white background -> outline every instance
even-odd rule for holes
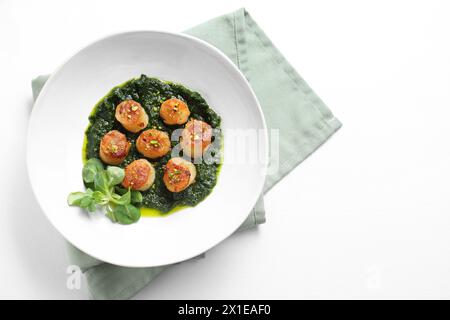
[[[345,125],[337,134],[268,193],[265,199],[268,222],[258,229],[236,235],[214,248],[205,259],[176,266],[161,275],[135,298],[193,298],[450,298],[450,125],[450,7],[448,1],[185,1],[10,1],[0,0],[0,97],[1,105],[0,262],[0,298],[39,298],[78,299],[87,297],[85,282],[80,290],[67,290],[66,283],[68,262],[64,250],[64,240],[45,218],[31,192],[25,165],[26,129],[32,102],[30,80],[37,75],[51,72],[78,49],[103,36],[120,31],[143,29],[181,31],[206,20],[244,6],[293,65]]]

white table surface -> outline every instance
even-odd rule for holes
[[[164,273],[135,297],[145,299],[252,298],[450,298],[450,124],[450,7],[447,1],[162,1],[118,1],[2,1],[0,5],[0,91],[2,123],[0,127],[1,138],[0,231],[0,298],[35,298],[78,299],[88,297],[85,283],[77,290],[69,290],[66,285],[68,263],[64,249],[64,240],[45,218],[31,192],[25,165],[26,129],[32,101],[29,80],[39,74],[49,73],[81,47],[105,35],[125,30],[148,29],[180,31],[213,17],[245,6],[260,25],[298,71],[330,107],[345,125],[336,135],[269,192],[266,197],[267,223],[257,229],[233,236],[209,252],[206,259],[177,266]]]

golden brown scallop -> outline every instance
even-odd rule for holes
[[[166,132],[154,129],[150,129],[142,132],[139,136],[136,142],[136,147],[139,152],[144,156],[148,158],[153,159],[159,158],[167,154],[171,149],[171,144],[169,136]]]
[[[131,146],[131,143],[129,142],[124,134],[116,130],[112,130],[105,134],[101,140],[99,150],[99,154],[102,161],[108,164],[113,165],[117,165],[123,162],[127,156]]]
[[[164,168],[163,182],[165,183],[167,189],[172,192],[179,192],[184,190],[194,182],[196,177],[196,168],[193,163],[182,158],[177,157],[169,160]]]
[[[135,133],[140,131],[147,127],[149,119],[147,114],[142,106],[137,102],[133,100],[126,100],[118,104],[116,108],[115,117],[122,125],[125,129],[131,132]]]
[[[172,98],[165,101],[161,104],[160,111],[160,115],[164,122],[169,125],[180,125],[186,123],[190,114],[190,110],[185,102],[176,98]]]
[[[201,157],[208,147],[210,146],[212,137],[212,129],[210,125],[205,122],[199,120],[191,119],[185,126],[182,132],[181,137],[181,146],[183,150],[184,154],[192,158],[196,158]]]
[[[126,188],[130,188],[133,190],[143,191],[147,190],[151,187],[154,182],[155,178],[155,170],[151,163],[144,159],[139,159],[130,163],[125,169],[125,176],[122,182],[122,186]]]

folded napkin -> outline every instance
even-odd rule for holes
[[[279,130],[279,152],[270,155],[270,162],[276,170],[269,170],[264,189],[265,193],[330,137],[342,125],[339,121],[292,67],[275,47],[244,8],[225,15],[199,25],[185,32],[208,42],[224,52],[239,68],[247,78],[258,98],[264,113],[268,129]],[[91,296],[95,299],[129,299],[170,265],[146,268],[128,268],[105,263],[90,256],[67,243],[68,253],[71,263],[78,265],[85,274]],[[262,195],[249,216],[237,231],[241,231],[265,222],[264,205]],[[35,100],[49,76],[40,76],[32,81],[33,95]]]

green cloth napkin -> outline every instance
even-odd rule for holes
[[[240,9],[232,13],[224,15],[199,25],[185,32],[208,42],[224,52],[239,68],[247,78],[258,98],[264,113],[268,129],[276,129],[279,133],[279,157],[271,153],[270,160],[271,164],[279,163],[278,169],[268,174],[264,188],[265,193],[323,143],[336,131],[341,127],[341,123],[279,52],[251,17],[245,9]],[[92,299],[129,299],[170,265],[146,268],[128,268],[105,263],[87,255],[68,243],[68,253],[71,263],[78,265],[85,274]],[[241,231],[265,222],[264,205],[262,195],[247,219],[237,231]],[[32,81],[33,97],[36,98],[49,76],[40,76]]]

